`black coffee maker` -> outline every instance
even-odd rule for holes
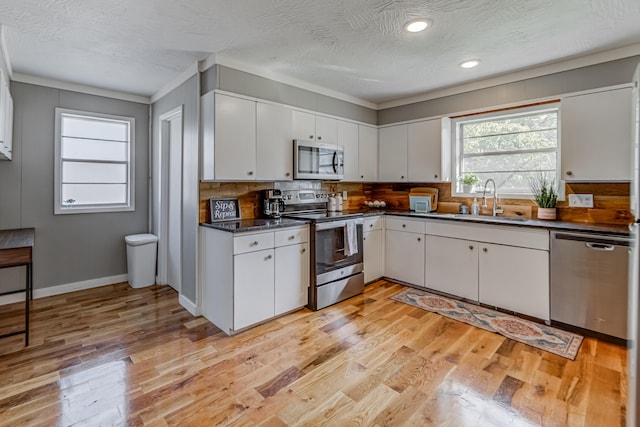
[[[284,209],[284,203],[283,198],[282,191],[278,189],[271,190],[263,190],[263,214],[270,218],[280,218]]]

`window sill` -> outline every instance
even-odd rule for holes
[[[56,207],[54,210],[54,215],[77,214],[109,213],[124,212],[130,212],[135,211],[135,206],[118,206],[116,207],[104,207],[88,208],[68,208]]]

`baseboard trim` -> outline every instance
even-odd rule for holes
[[[179,298],[179,302],[181,306],[194,316],[200,316],[201,312],[200,307],[199,307],[194,303],[186,297],[180,293]]]
[[[83,281],[65,284],[38,289],[34,289],[33,297],[34,299],[63,294],[81,290],[89,289],[128,281],[128,274],[121,274],[123,275],[118,275],[99,278]],[[0,297],[0,305],[9,304],[24,301],[25,299],[25,293],[21,294],[13,294]]]

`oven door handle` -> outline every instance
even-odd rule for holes
[[[332,229],[343,228],[345,227],[348,221],[355,221],[357,225],[362,225],[365,221],[361,218],[357,218],[359,219],[345,220],[333,221],[316,223],[315,226],[316,231],[328,230]]]

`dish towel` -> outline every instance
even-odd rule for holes
[[[344,241],[344,255],[347,257],[358,253],[357,228],[355,220],[346,221],[344,229],[345,236]]]

